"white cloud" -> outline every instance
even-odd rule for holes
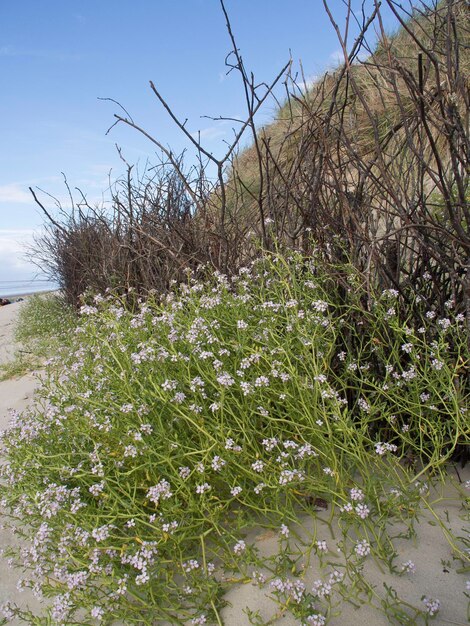
[[[192,137],[197,140],[205,140],[209,141],[220,138],[226,135],[226,130],[220,129],[220,125],[216,125],[191,133]]]
[[[342,49],[338,49],[331,53],[329,57],[330,61],[336,65],[345,63],[344,62],[344,54]]]
[[[37,268],[29,261],[25,257],[28,246],[33,243],[35,231],[31,229],[0,229],[0,280],[11,280],[23,278],[30,278],[38,272]]]
[[[31,204],[34,202],[30,192],[27,188],[15,183],[0,186],[0,202],[6,203],[10,203]]]

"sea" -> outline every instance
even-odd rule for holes
[[[59,288],[57,284],[52,281],[39,279],[25,280],[0,280],[0,297],[3,298],[8,297],[12,298],[19,297],[23,295],[57,290]]]

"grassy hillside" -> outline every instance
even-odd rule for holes
[[[309,250],[312,239],[317,246],[336,248],[334,255],[340,261],[346,253],[373,281],[398,288],[415,283],[424,274],[430,274],[436,284],[433,297],[445,292],[444,299],[463,288],[461,281],[470,253],[468,195],[468,145],[469,9],[465,2],[441,2],[432,10],[396,14],[404,23],[392,37],[381,29],[380,13],[373,23],[380,35],[375,52],[363,61],[357,61],[358,46],[335,71],[327,73],[306,92],[292,82],[290,98],[281,106],[274,122],[260,130],[256,141],[234,161],[227,187],[233,231],[249,223],[267,248],[279,239],[291,247]]]

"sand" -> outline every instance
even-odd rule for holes
[[[39,384],[39,377],[35,374],[29,374],[21,377],[0,381],[0,430],[4,430],[8,425],[11,410],[21,411],[33,402],[35,390]],[[20,573],[10,568],[5,558],[0,557],[0,605],[8,600],[14,602],[23,607],[29,605],[31,609],[39,608],[39,601],[27,590],[19,593],[16,586]],[[5,364],[12,359],[17,348],[14,341],[14,328],[16,319],[23,302],[17,302],[0,308],[0,364]],[[9,530],[1,528],[0,533],[0,546],[16,545],[18,540]],[[9,623],[15,625],[21,623],[15,620]]]
[[[401,539],[395,543],[399,554],[398,563],[411,559],[416,565],[416,574],[399,577],[382,571],[369,559],[365,568],[365,576],[375,586],[378,593],[384,597],[384,584],[393,587],[402,598],[419,607],[423,595],[441,600],[441,609],[433,624],[458,626],[468,624],[467,617],[468,600],[464,593],[470,573],[457,572],[462,563],[453,560],[451,548],[435,519],[428,513],[423,516],[418,526],[416,538],[412,541]],[[250,624],[245,608],[259,612],[264,624],[276,614],[276,607],[269,597],[269,590],[248,583],[235,586],[226,594],[225,599],[231,604],[222,610],[223,621],[228,626],[244,626]],[[9,418],[9,409],[22,410],[34,401],[34,392],[39,383],[38,375],[28,375],[0,382],[0,429],[6,428]],[[450,482],[441,495],[442,499],[434,509],[448,528],[458,536],[469,538],[468,509],[466,515],[463,504]],[[334,626],[384,626],[392,622],[381,612],[365,604],[356,610],[351,603],[344,602],[336,608],[341,615],[333,617],[330,623]],[[19,593],[16,587],[16,582],[20,574],[11,570],[5,560],[0,558],[0,605],[8,599],[24,607],[27,603],[33,611],[39,607],[38,600],[27,591]],[[14,324],[22,303],[16,303],[0,308],[0,363],[6,363],[14,354]],[[254,542],[262,554],[269,555],[276,551],[279,537],[273,533],[255,531],[246,538],[247,543]],[[331,551],[331,559],[336,558],[336,540],[332,538],[326,526],[319,523],[318,538],[326,540]],[[314,557],[306,570],[305,581],[308,589],[320,576],[318,564]],[[293,626],[300,623],[289,614],[276,619],[274,623],[280,626]],[[9,530],[0,530],[0,545],[5,546],[16,540]],[[457,470],[463,482],[470,479],[469,467]],[[302,520],[303,528],[300,532],[307,532],[312,525],[311,518]],[[451,469],[449,475],[458,482],[457,473]]]

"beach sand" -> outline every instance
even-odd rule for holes
[[[0,381],[0,430],[4,430],[8,425],[11,411],[21,411],[33,402],[34,394],[39,382],[38,376],[31,373],[21,377]],[[40,605],[38,601],[29,590],[20,593],[16,586],[20,574],[19,570],[11,570],[5,558],[0,557],[0,605],[9,600],[14,602],[23,607],[27,605],[33,610],[38,609]],[[0,307],[0,364],[5,364],[14,358],[15,351],[18,347],[14,341],[14,327],[22,302],[17,302]],[[9,529],[0,528],[0,546],[4,548],[9,545],[18,545],[18,540]],[[15,620],[9,623],[15,625],[21,623]]]
[[[416,606],[422,606],[421,597],[426,596],[440,599],[442,609],[431,624],[458,626],[468,624],[467,617],[468,600],[464,595],[466,580],[470,579],[470,573],[458,573],[462,563],[452,559],[452,550],[442,531],[431,514],[426,512],[422,517],[417,529],[417,537],[412,541],[400,539],[395,543],[399,554],[397,564],[411,559],[416,565],[416,574],[399,577],[382,571],[368,558],[364,572],[367,580],[375,586],[377,593],[384,597],[384,583],[396,590],[401,597]],[[223,621],[228,626],[248,626],[249,620],[245,611],[247,607],[259,612],[264,624],[276,614],[276,606],[269,597],[269,589],[261,589],[252,584],[235,585],[224,597],[231,604],[222,610]],[[29,374],[21,377],[0,382],[0,430],[8,425],[9,410],[22,410],[34,401],[34,392],[40,382],[37,375]],[[458,536],[468,536],[470,528],[465,521],[465,510],[453,487],[449,485],[442,494],[443,498],[434,509],[450,530]],[[356,609],[352,604],[344,602],[339,608],[342,614],[331,619],[330,623],[334,626],[380,626],[392,623],[383,613],[366,605]],[[24,607],[27,603],[32,610],[37,610],[39,604],[29,591],[18,593],[16,583],[21,574],[11,570],[4,559],[0,559],[0,605],[8,599]],[[14,324],[22,303],[15,303],[0,308],[0,363],[5,363],[14,356]],[[247,543],[255,543],[261,554],[270,555],[277,549],[278,535],[259,531],[250,534],[246,539]],[[331,551],[331,560],[335,560],[337,531],[336,540],[332,538],[326,524],[318,526],[318,539],[326,540]],[[308,590],[321,574],[314,556],[306,569],[305,582]],[[17,540],[8,530],[0,530],[0,544],[6,546]],[[285,626],[300,624],[290,615],[280,617],[273,623]],[[458,470],[462,481],[470,479],[469,467]],[[311,525],[311,518],[304,520],[300,533]],[[453,470],[448,473],[458,481],[457,473]],[[326,513],[318,513],[321,518]]]

